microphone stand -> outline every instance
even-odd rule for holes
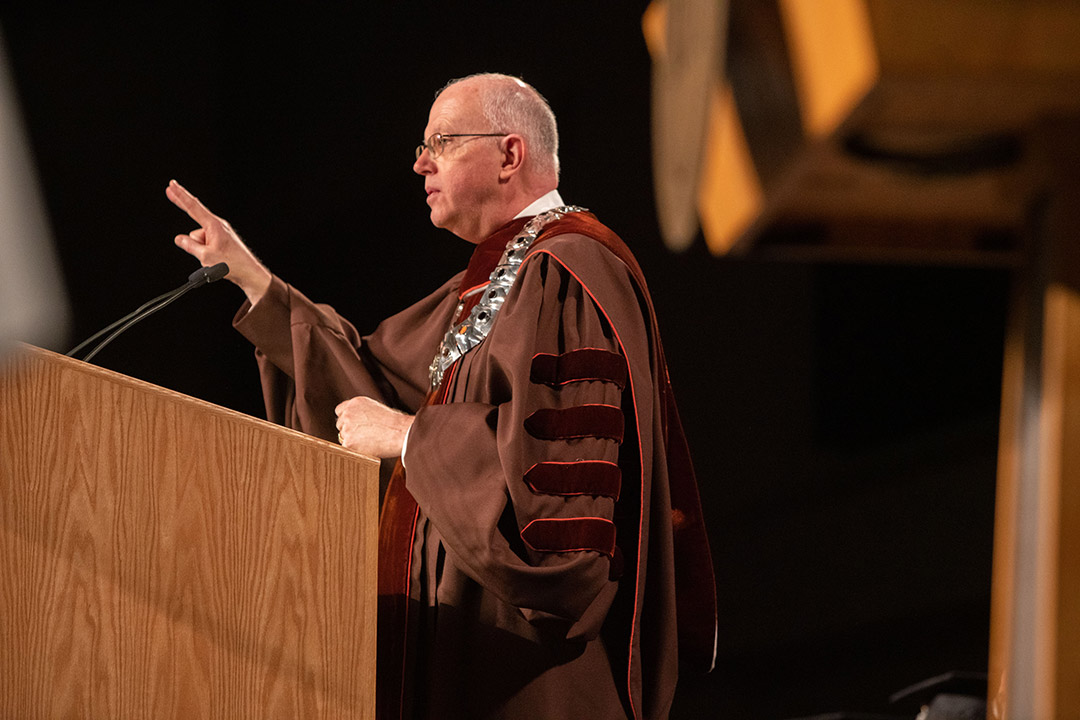
[[[72,357],[79,351],[102,335],[120,326],[81,359],[87,363],[114,339],[134,324],[164,308],[191,290],[224,277],[229,271],[226,263],[219,263],[208,268],[202,267],[192,273],[186,283],[145,303],[135,310],[94,334],[67,352],[65,356]]]

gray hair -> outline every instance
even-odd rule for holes
[[[480,97],[482,113],[493,131],[512,132],[522,136],[532,154],[535,169],[542,172],[553,170],[558,178],[559,171],[557,123],[553,112],[544,97],[532,86],[513,76],[495,73],[478,73],[452,80],[436,93],[436,98],[449,87],[463,81],[478,79],[488,81],[481,84]]]

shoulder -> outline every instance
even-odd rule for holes
[[[523,262],[522,275],[527,286],[546,285],[556,278],[558,283],[570,282],[578,284],[604,314],[617,325],[641,323],[644,310],[642,306],[642,291],[632,271],[619,256],[603,243],[587,235],[576,233],[566,233],[550,237],[530,249]]]
[[[553,236],[535,245],[526,256],[524,263],[546,258],[548,263],[554,262],[574,274],[590,275],[594,273],[615,273],[619,275],[630,275],[624,262],[603,243],[587,235],[571,232]]]

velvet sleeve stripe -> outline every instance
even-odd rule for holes
[[[601,518],[583,518],[553,519],[541,519],[533,520],[521,530],[522,540],[532,549],[539,552],[565,552],[592,551],[599,552],[611,558],[615,551],[615,526],[611,521]]]
[[[531,363],[530,380],[535,384],[544,384],[555,387],[575,382],[590,381],[613,382],[621,391],[626,385],[628,370],[625,359],[617,353],[597,348],[583,348],[556,355],[544,353],[535,355]]]
[[[557,409],[545,408],[535,411],[524,420],[524,428],[533,437],[543,440],[565,440],[591,437],[611,439],[621,443],[624,435],[624,419],[621,409],[615,406],[600,404],[591,404]]]
[[[617,464],[607,461],[582,460],[574,462],[541,462],[534,465],[525,473],[524,480],[533,493],[563,496],[587,495],[609,497],[617,500],[621,489],[621,471]]]

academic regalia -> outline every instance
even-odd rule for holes
[[[404,458],[387,490],[380,519],[379,717],[484,718],[552,717],[667,718],[681,657],[692,669],[709,670],[715,652],[716,610],[712,568],[692,469],[671,392],[652,307],[640,269],[623,243],[588,212],[565,215],[545,227],[527,254],[486,339],[455,363],[432,392],[428,367],[451,322],[464,322],[508,243],[525,225],[525,218],[512,221],[476,247],[468,268],[419,303],[384,321],[366,337],[326,305],[317,305],[276,277],[256,307],[244,304],[234,324],[256,347],[269,419],[326,439],[336,439],[334,406],[360,394],[416,414]]]

